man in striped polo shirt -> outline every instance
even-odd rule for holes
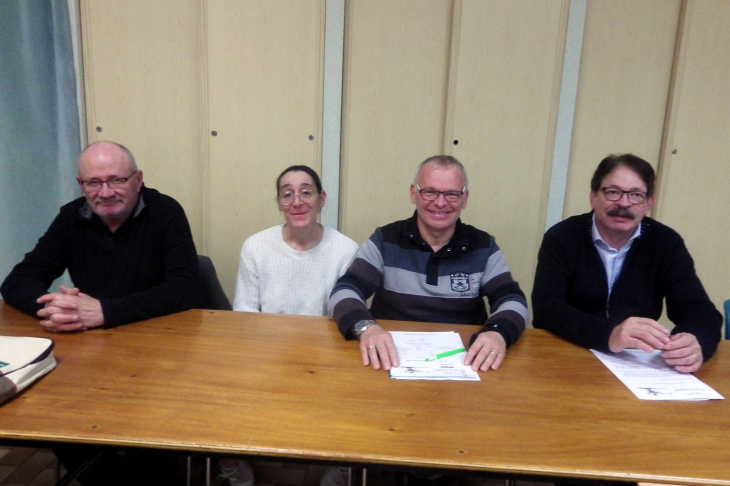
[[[497,369],[505,357],[507,348],[517,341],[525,327],[528,315],[525,296],[511,276],[502,254],[492,235],[460,222],[459,216],[469,197],[467,176],[463,165],[454,157],[441,155],[428,158],[420,164],[410,188],[411,202],[416,205],[415,213],[411,218],[381,227],[365,242],[347,271],[337,282],[328,301],[328,309],[346,339],[359,338],[363,364],[387,370],[398,365],[398,358],[391,334],[379,326],[375,319],[385,319],[481,325],[481,329],[471,338],[465,363],[475,370]],[[374,294],[371,308],[367,309],[366,300]],[[484,297],[489,300],[490,312],[486,308]]]

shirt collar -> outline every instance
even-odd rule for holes
[[[594,244],[601,243],[607,248],[612,248],[601,236],[597,228],[595,219],[596,217],[595,212],[592,215],[592,227],[591,231]],[[641,235],[642,228],[643,222],[636,226],[636,228],[634,232],[627,242],[622,248],[630,246],[633,241]]]
[[[457,220],[454,232],[449,242],[442,247],[436,254],[439,255],[443,253],[450,256],[457,254],[466,253],[469,249],[469,235],[459,217]],[[415,211],[413,216],[407,220],[407,236],[410,241],[418,247],[428,251],[432,251],[431,247],[422,237],[418,228],[417,219],[417,214]]]
[[[144,193],[144,186],[140,191],[138,200],[134,210],[132,214],[132,218],[136,218],[146,206],[143,195]],[[87,201],[84,201],[83,206],[78,210],[81,217],[87,220],[91,220],[95,213],[91,209]]]

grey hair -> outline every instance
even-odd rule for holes
[[[434,168],[445,169],[453,167],[457,167],[463,174],[465,190],[468,190],[468,178],[465,167],[455,157],[447,155],[436,155],[428,158],[419,164],[414,174],[413,181],[413,185],[418,184],[418,176],[420,172],[426,165],[430,165]]]

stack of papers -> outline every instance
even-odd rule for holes
[[[613,354],[607,354],[595,350],[591,350],[604,364],[611,371],[639,398],[643,400],[671,400],[692,401],[724,399],[719,393],[689,373],[680,373],[666,364],[659,351],[648,353],[640,350],[632,349]]]
[[[397,350],[400,366],[390,370],[390,378],[412,380],[457,380],[480,381],[478,373],[462,363],[466,355],[465,351],[438,359],[426,361],[426,359],[438,354],[465,348],[459,334],[454,332],[391,332]]]

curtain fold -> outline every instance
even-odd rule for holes
[[[80,150],[80,134],[71,29],[67,0],[1,0],[0,5],[0,209],[0,281],[21,260],[47,228],[61,205],[80,195],[74,179],[76,175],[76,159]]]

